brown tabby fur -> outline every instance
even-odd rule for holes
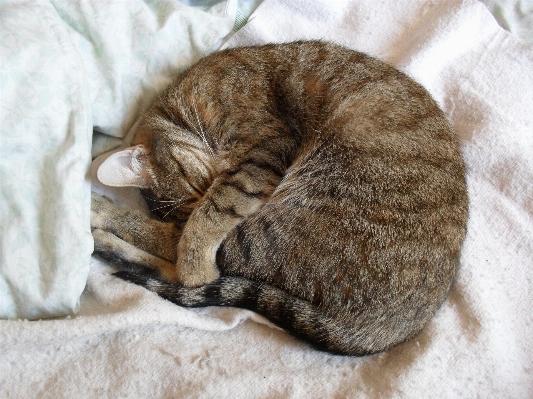
[[[455,136],[437,104],[423,87],[392,67],[363,54],[324,42],[298,42],[227,50],[208,56],[177,78],[143,118],[134,142],[138,146],[132,159],[145,172],[143,182],[129,183],[145,188],[150,202],[157,201],[154,208],[161,207],[163,220],[148,219],[135,212],[117,208],[99,196],[93,198],[93,227],[97,252],[132,272],[119,272],[119,276],[145,286],[172,301],[185,306],[238,306],[255,310],[296,335],[327,351],[358,356],[385,350],[416,335],[430,319],[449,292],[465,233],[468,203],[463,164]],[[152,273],[130,268],[134,265],[151,268]]]

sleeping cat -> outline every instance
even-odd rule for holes
[[[93,195],[92,224],[96,253],[112,261],[121,271],[118,277],[140,284],[182,307],[229,306],[251,309],[318,348],[339,354],[362,355],[383,351],[418,334],[444,300],[450,288],[466,229],[468,203],[464,169],[456,138],[439,107],[424,88],[394,68],[364,54],[325,42],[297,42],[286,44],[231,49],[207,56],[176,79],[142,118],[132,147],[111,156],[98,168],[98,179],[110,186],[139,186],[159,218],[147,218],[137,211],[118,208],[101,196]]]

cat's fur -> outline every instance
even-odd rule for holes
[[[323,42],[301,42],[226,50],[205,58],[177,78],[143,118],[132,147],[99,168],[100,180],[111,185],[132,185],[144,188],[150,202],[161,208],[163,220],[147,219],[138,212],[116,208],[103,197],[94,196],[92,223],[97,252],[127,271],[118,275],[141,285],[182,306],[237,306],[257,311],[284,328],[320,348],[341,354],[360,355],[383,351],[418,334],[444,300],[452,282],[466,228],[468,202],[463,165],[456,138],[439,107],[424,88],[399,71],[364,54]],[[126,172],[114,173],[116,164],[125,165]],[[151,268],[150,272],[132,269],[132,265]]]

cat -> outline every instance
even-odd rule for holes
[[[141,118],[132,147],[110,156],[98,169],[99,180],[109,186],[139,186],[159,218],[145,216],[138,211],[118,208],[102,196],[93,195],[92,226],[96,253],[112,262],[120,270],[117,276],[145,287],[176,304],[189,307],[228,306],[251,309],[319,349],[343,355],[366,355],[384,351],[414,337],[421,331],[445,299],[452,283],[466,230],[468,202],[464,168],[457,139],[440,108],[425,89],[402,72],[368,55],[327,42],[304,41],[229,49],[207,56],[179,76]]]

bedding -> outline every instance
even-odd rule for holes
[[[533,51],[529,9],[525,1],[486,1],[488,6],[473,0],[428,1],[318,0],[264,0],[238,32],[231,34],[243,3],[208,2],[209,8],[195,7],[196,1],[129,3],[127,9],[108,13],[95,11],[95,2],[38,3],[45,18],[23,18],[38,33],[27,57],[50,54],[66,69],[54,76],[62,90],[59,111],[72,115],[56,132],[61,144],[77,132],[80,140],[59,155],[71,156],[76,146],[76,161],[88,163],[90,128],[95,125],[102,138],[126,146],[136,113],[144,107],[173,74],[208,51],[218,48],[304,39],[326,39],[366,52],[400,68],[425,86],[438,101],[459,136],[466,165],[470,202],[468,231],[455,283],[449,298],[420,336],[386,353],[362,358],[335,356],[315,350],[288,335],[250,311],[223,308],[185,309],[169,303],[141,288],[113,277],[111,266],[93,257],[89,267],[75,273],[89,273],[77,312],[65,317],[38,321],[0,320],[0,397],[82,397],[311,398],[347,397],[368,398],[418,397],[449,398],[493,397],[526,398],[533,394],[533,290]],[[32,231],[21,222],[34,219],[48,208],[17,208],[22,199],[11,194],[15,182],[29,180],[36,165],[22,169],[6,184],[4,174],[12,173],[15,149],[30,159],[38,155],[52,129],[43,129],[30,138],[27,130],[10,121],[3,129],[0,166],[2,198],[2,277],[8,238],[14,233]],[[130,52],[108,39],[116,17],[123,26],[130,26],[128,44],[145,41],[159,53],[178,40],[186,55],[173,60],[171,49],[154,70],[133,67],[139,74],[129,80],[124,77],[139,59],[126,57]],[[2,41],[1,121],[14,120],[15,111],[36,98],[30,94],[7,103],[4,96],[31,82],[42,88],[41,73],[10,86],[12,70],[6,67],[22,46]],[[190,35],[188,41],[163,35],[165,43],[145,39],[142,21],[154,21],[154,31],[167,25],[161,6],[164,2],[176,13],[179,9],[200,17],[181,30],[206,29],[217,34]],[[93,188],[126,206],[143,207],[135,190],[103,188],[95,179],[94,171],[106,154],[95,159],[88,173]],[[88,224],[83,165],[72,179],[80,201],[62,205],[78,207],[80,235],[87,240]],[[2,34],[17,29],[22,32],[20,14],[5,13],[6,5],[21,7],[21,2],[3,2],[0,14]],[[91,251],[86,240],[83,248],[67,255],[71,262],[78,262]],[[46,29],[52,19],[61,28],[62,41]],[[75,50],[79,59],[63,66],[70,48]],[[28,243],[26,251],[38,254],[42,241]],[[91,127],[78,115],[81,108],[92,115]],[[501,28],[487,9],[491,9],[514,35]],[[37,39],[48,40],[51,50],[41,51]],[[138,20],[144,11],[160,16]],[[113,58],[113,51],[125,51],[125,58]],[[203,19],[210,9],[215,22]],[[94,77],[108,70],[102,82]],[[157,57],[150,51],[138,52],[144,56]],[[106,17],[109,25],[94,22]],[[3,304],[7,292],[0,286]],[[84,78],[73,74],[83,69]],[[46,165],[56,172],[58,164]],[[6,220],[10,234],[3,233]],[[135,41],[135,31],[144,38]]]
[[[0,163],[0,318],[34,318],[61,315],[77,310],[80,295],[85,286],[92,247],[88,212],[90,185],[85,177],[90,160],[92,121],[87,79],[83,72],[82,62],[69,38],[68,31],[49,3],[2,2],[0,6],[0,26],[2,30],[0,45],[1,80],[0,119],[1,132]]]
[[[170,0],[145,2],[138,0],[106,2],[98,1],[60,1],[0,1],[0,29],[1,85],[0,122],[1,126],[0,189],[0,317],[34,319],[72,314],[79,309],[79,299],[87,280],[93,243],[89,225],[90,183],[87,176],[91,153],[91,134],[94,128],[92,156],[118,145],[136,117],[170,81],[177,74],[205,54],[213,44],[227,35],[234,27],[237,1],[216,2],[200,9]]]

